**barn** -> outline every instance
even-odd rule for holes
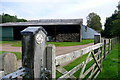
[[[97,33],[99,33],[93,29],[88,27],[88,26],[83,25],[81,28],[81,31],[82,39],[94,39],[94,35]]]
[[[81,40],[81,28],[83,21],[82,19],[41,19],[39,20],[31,20],[27,22],[18,22],[6,23],[0,24],[0,26],[2,29],[2,35],[0,36],[1,40],[21,40],[21,36],[20,31],[21,31],[27,27],[30,26],[32,27],[37,26],[42,26],[48,33],[48,39],[49,41],[64,42],[80,42]]]

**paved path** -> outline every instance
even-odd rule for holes
[[[85,48],[85,47],[93,45],[93,43],[89,43],[91,44],[82,45],[74,46],[60,47],[56,47],[56,54],[57,56],[60,55],[68,53],[79,49]],[[14,47],[10,45],[12,44],[2,44],[1,46],[0,44],[0,48],[2,45],[2,50],[0,50],[0,51],[4,51],[15,52],[21,52],[22,51],[21,47]]]

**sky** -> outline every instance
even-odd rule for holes
[[[86,17],[87,17],[89,13],[93,12],[100,16],[101,17],[101,21],[102,25],[104,25],[106,18],[106,17],[110,17],[114,12],[117,8],[118,3],[120,0],[1,0],[0,3],[0,7],[3,7],[1,8],[0,9],[0,14],[5,13],[7,13],[11,15],[15,15],[19,18],[23,18],[29,20],[47,19],[78,19],[83,19],[83,24],[86,25]]]

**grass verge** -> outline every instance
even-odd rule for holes
[[[7,53],[14,53],[19,61],[19,59],[22,59],[22,53],[20,52],[12,52],[4,51],[0,51],[0,54]]]
[[[53,44],[58,47],[67,46],[71,46],[82,45],[92,43],[95,41],[93,40],[83,40],[80,42],[47,42],[47,44]]]
[[[108,80],[108,79],[113,80],[120,80],[120,76],[118,76],[119,74],[117,73],[120,73],[120,68],[119,70],[120,62],[120,43],[119,43],[116,45],[115,46],[111,52],[109,52],[111,53],[107,55],[106,60],[103,61],[102,66],[102,71],[98,76],[96,79],[97,80],[103,79]]]
[[[76,66],[83,62],[84,61],[85,61],[88,55],[89,54],[86,54],[76,59],[67,65],[66,65],[62,67],[68,71],[72,69]],[[81,68],[76,72],[75,71],[74,76],[77,78],[79,78],[80,73],[81,69]],[[62,74],[58,72],[56,74],[57,79],[58,78],[61,76],[62,76]],[[90,67],[90,65],[87,65],[87,67]],[[89,62],[90,64],[92,63],[90,62]]]
[[[53,44],[57,47],[67,46],[71,46],[82,45],[92,43],[95,41],[91,39],[89,40],[83,40],[80,42],[47,42],[47,44]],[[17,47],[21,47],[22,45],[21,41],[0,41],[0,44],[12,44],[12,46]]]
[[[21,47],[22,46],[21,41],[0,41],[0,44],[12,44],[12,46],[17,47]]]

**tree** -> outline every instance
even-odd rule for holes
[[[2,13],[4,14],[0,15],[1,22],[0,23],[13,22],[26,22],[28,20],[22,19],[18,19],[17,16],[12,16],[8,14],[6,14]]]
[[[106,19],[105,28],[105,29],[102,34],[102,36],[109,38],[111,37],[120,36],[120,12],[119,12],[112,14],[112,16]]]
[[[100,16],[95,13],[89,13],[89,15],[87,17],[87,26],[98,31],[101,31],[102,29],[102,25],[100,21],[101,21],[101,20]]]

